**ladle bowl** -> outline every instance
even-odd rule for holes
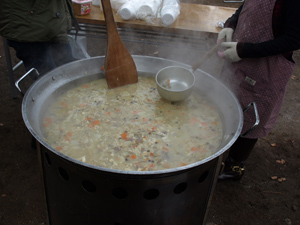
[[[158,93],[162,96],[161,97],[169,101],[174,102],[182,101],[188,98],[192,92],[195,81],[195,77],[193,72],[183,67],[175,66],[170,66],[160,70],[156,75],[156,80]]]
[[[222,42],[218,42],[214,47],[205,54],[203,56],[197,63],[192,66],[191,70],[183,67],[176,66],[172,66],[161,69],[156,75],[157,89],[161,97],[169,101],[174,102],[182,101],[188,98],[192,92],[193,84],[194,86],[195,80],[194,71],[198,68],[217,51],[221,43]]]

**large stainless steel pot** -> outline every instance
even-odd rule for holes
[[[200,70],[195,70],[195,90],[207,95],[218,108],[223,121],[223,138],[218,150],[214,155],[193,164],[178,168],[159,171],[123,171],[103,168],[80,162],[62,154],[51,147],[43,140],[42,123],[43,116],[48,105],[65,91],[88,81],[103,78],[104,75],[100,68],[104,63],[105,57],[95,57],[74,62],[55,69],[39,79],[29,88],[24,97],[22,107],[22,115],[27,128],[40,144],[38,149],[42,168],[49,220],[49,224],[78,224],[145,225],[149,224],[166,225],[185,225],[205,223],[209,201],[215,183],[221,156],[234,142],[240,134],[243,123],[243,114],[237,99],[232,92],[212,76]],[[181,63],[160,58],[141,56],[133,56],[140,76],[154,76],[158,71],[168,66],[175,66],[190,67]]]

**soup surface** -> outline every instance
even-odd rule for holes
[[[155,78],[139,77],[139,83],[109,90],[105,79],[96,80],[79,86],[64,93],[48,109],[43,122],[44,137],[50,146],[68,156],[93,165],[121,170],[142,171],[161,170],[183,166],[199,161],[215,153],[218,149],[222,136],[222,125],[217,112],[208,100],[194,92],[185,102],[171,103],[162,99],[156,89]]]

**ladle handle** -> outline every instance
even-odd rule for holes
[[[210,50],[206,53],[204,55],[197,63],[192,66],[192,70],[194,71],[198,68],[208,59],[218,50],[221,43],[222,42],[218,43]]]

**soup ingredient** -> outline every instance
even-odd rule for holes
[[[165,82],[163,82],[162,86],[167,89],[173,89],[171,88],[170,79],[166,80]]]

